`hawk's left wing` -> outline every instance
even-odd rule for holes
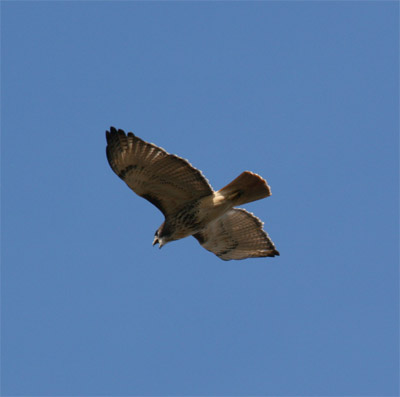
[[[229,211],[223,216],[210,224],[200,232],[193,235],[200,243],[204,248],[212,252],[223,260],[242,259],[253,257],[273,257],[279,255],[273,243],[266,232],[262,229],[263,224],[257,217],[243,209],[236,208]]]

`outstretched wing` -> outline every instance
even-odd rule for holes
[[[273,257],[279,254],[266,232],[262,229],[263,224],[257,217],[243,209],[236,208],[229,211],[223,216],[210,224],[200,232],[193,235],[200,243],[204,248],[212,252],[223,260],[242,259],[253,257]]]
[[[207,180],[200,171],[195,168],[186,160],[168,153],[163,149],[153,144],[145,142],[130,132],[126,135],[123,130],[112,127],[106,132],[107,146],[106,153],[109,164],[115,173],[136,193],[149,201],[162,211],[166,217],[188,202],[212,194],[213,190]]]

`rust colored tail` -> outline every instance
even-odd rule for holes
[[[245,171],[223,188],[217,191],[228,200],[232,201],[234,206],[240,205],[261,199],[270,196],[271,194],[270,188],[265,180],[258,175],[249,171]]]

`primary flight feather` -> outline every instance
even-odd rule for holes
[[[151,202],[164,214],[165,220],[155,233],[153,245],[158,244],[160,248],[169,242],[193,235],[204,248],[212,252],[223,260],[242,259],[253,257],[272,257],[280,254],[263,228],[263,224],[257,217],[243,209],[234,207],[270,196],[270,189],[265,180],[255,173],[245,171],[221,190],[214,191],[204,175],[187,161],[137,137],[130,131],[127,135],[123,130],[112,127],[106,133],[107,145],[106,152],[108,161],[112,169],[135,193]]]

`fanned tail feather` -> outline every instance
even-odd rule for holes
[[[234,207],[270,196],[271,194],[270,188],[265,180],[260,176],[249,171],[245,171],[223,188],[217,192],[226,198],[225,199],[232,201]]]

